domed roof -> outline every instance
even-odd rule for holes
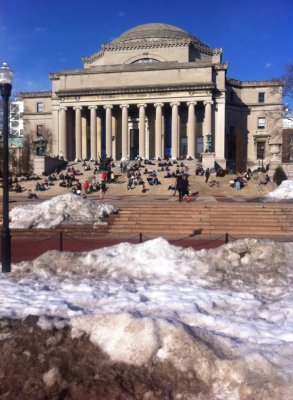
[[[125,32],[117,38],[112,41],[111,44],[123,44],[129,42],[140,40],[158,40],[167,39],[180,40],[184,39],[203,44],[200,40],[183,30],[175,26],[167,24],[161,23],[150,23],[137,26]]]

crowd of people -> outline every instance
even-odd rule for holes
[[[190,189],[189,179],[190,175],[195,173],[196,176],[203,177],[203,181],[210,186],[220,186],[220,180],[214,180],[214,177],[221,178],[232,172],[221,168],[216,169],[210,168],[203,169],[202,164],[198,163],[193,171],[190,170],[192,164],[182,161],[167,159],[156,162],[151,160],[143,160],[139,158],[133,161],[123,160],[116,166],[111,159],[90,162],[85,160],[79,164],[77,169],[76,164],[58,173],[53,173],[45,177],[35,176],[31,177],[24,175],[17,177],[9,177],[9,188],[17,193],[21,193],[26,190],[20,183],[29,180],[36,180],[35,187],[27,192],[29,198],[38,198],[38,192],[43,192],[49,190],[51,186],[57,185],[70,190],[73,194],[85,196],[96,193],[102,198],[104,198],[110,184],[126,183],[126,191],[134,190],[143,193],[162,184],[162,180],[167,179],[174,179],[172,183],[167,188],[173,191],[174,197],[178,192],[178,199],[180,203],[185,197],[188,200],[192,198],[192,193]],[[252,172],[249,168],[247,171],[237,173],[229,182],[230,186],[238,190],[242,189],[252,177]],[[267,174],[264,179],[259,182],[265,186],[270,180]],[[2,182],[0,178],[0,187]]]

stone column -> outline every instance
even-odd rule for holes
[[[82,137],[81,118],[81,111],[82,107],[80,106],[76,106],[75,108],[74,106],[75,114],[75,143],[76,147],[75,152],[75,159],[77,160],[81,160],[82,158]]]
[[[96,160],[97,156],[97,129],[96,112],[97,106],[89,106],[90,112],[90,156],[91,160]]]
[[[155,103],[154,105],[156,109],[155,126],[155,159],[162,158],[162,111],[163,103]]]
[[[67,151],[66,124],[66,120],[67,114],[66,116],[67,107],[61,107],[60,110],[60,131],[59,140],[60,138],[59,145],[59,155],[63,155],[64,159],[67,160]]]
[[[211,100],[207,100],[209,101],[204,101],[205,108],[205,112],[204,129],[205,130],[203,133],[203,150],[205,153],[206,147],[206,137],[208,134],[212,134],[212,107],[213,101]]]
[[[143,158],[145,158],[145,110],[146,104],[138,104],[139,112],[139,156]]]
[[[112,114],[112,156],[113,160],[115,160],[117,159],[116,152],[117,133],[117,119]]]
[[[59,105],[54,105],[52,108],[52,112],[53,128],[52,147],[52,155],[56,156],[59,155],[60,148],[59,147]]]
[[[120,105],[120,107],[122,110],[122,158],[123,158],[127,157],[129,152],[128,145],[128,109],[129,105],[127,104],[122,104],[124,105]]]
[[[111,157],[112,155],[112,110],[113,106],[111,105],[106,105],[104,107],[106,111],[106,153],[107,157]]]
[[[82,160],[87,159],[88,155],[88,151],[87,146],[88,145],[87,140],[87,118],[86,114],[82,113]]]
[[[102,153],[102,120],[100,115],[98,115],[96,119],[97,129],[97,154],[101,159]]]
[[[216,160],[218,163],[222,168],[226,168],[225,151],[225,100],[224,98],[222,99],[218,99],[217,102],[216,120],[215,135],[215,146]]]
[[[193,159],[196,158],[196,122],[195,107],[197,103],[198,102],[189,102],[187,103],[188,107],[188,113],[187,134],[187,142],[188,156],[192,157]]]
[[[177,102],[174,102],[170,104],[172,108],[172,158],[178,158],[178,152],[179,134],[178,119],[178,106],[181,104]]]

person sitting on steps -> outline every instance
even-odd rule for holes
[[[270,178],[267,173],[263,181],[260,182],[260,184],[266,185],[270,182]]]
[[[36,193],[33,192],[32,189],[29,189],[28,192],[28,199],[34,199],[32,198],[38,199],[38,195],[37,197]]]

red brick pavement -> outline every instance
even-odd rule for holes
[[[32,238],[26,239],[12,239],[11,246],[12,262],[17,263],[23,261],[32,260],[49,250],[61,250],[61,244],[58,236],[55,238],[36,240],[32,240]],[[83,239],[79,240],[69,239],[62,240],[63,251],[72,251],[77,252],[88,251],[114,245],[122,242],[139,243],[139,234],[137,237],[125,238],[126,239],[111,238],[106,240],[104,239]],[[220,238],[212,240],[187,239],[169,240],[170,243],[178,246],[187,247],[192,247],[197,250],[218,247],[224,243],[224,236]],[[142,241],[147,241],[144,237]]]

